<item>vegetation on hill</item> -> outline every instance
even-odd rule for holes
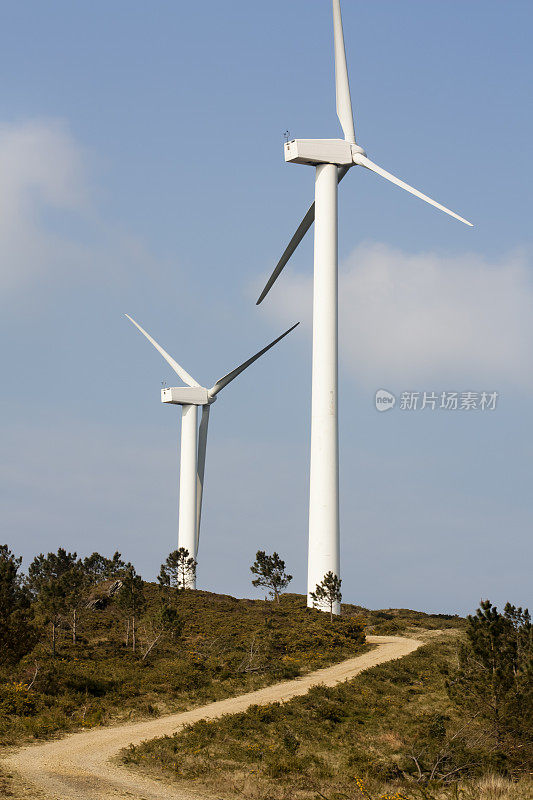
[[[487,602],[468,620],[464,637],[460,622],[451,618],[441,620],[449,629],[429,637],[425,646],[401,661],[388,662],[334,688],[319,687],[283,705],[276,703],[210,722],[199,722],[170,737],[154,740],[124,752],[124,761],[163,772],[172,779],[217,790],[217,795],[242,796],[259,800],[318,800],[356,800],[444,798],[459,800],[478,798],[524,799],[532,797],[533,787],[527,777],[533,768],[533,709],[532,696],[533,654],[532,632],[528,613],[508,605],[502,615]],[[390,625],[403,626],[420,624],[422,614],[391,612],[371,612],[376,627]]]
[[[180,580],[172,578],[173,559],[164,563],[160,585],[143,582],[131,564],[125,564],[118,553],[108,560],[96,553],[84,561],[60,548],[59,552],[36,556],[25,577],[20,573],[20,561],[6,547],[0,554],[0,626],[0,746],[27,739],[42,738],[68,730],[180,710],[251,690],[350,657],[364,646],[364,634],[357,614],[330,621],[320,612],[306,610],[304,598],[294,595],[282,595],[279,603],[247,600],[179,588]]]
[[[186,553],[172,552],[160,571],[159,585],[146,583],[118,552],[108,559],[97,553],[83,560],[63,549],[36,557],[23,576],[20,559],[5,546],[0,546],[0,745],[47,737],[69,730],[181,710],[241,693],[349,658],[364,647],[364,633],[421,635],[428,643],[403,661],[387,663],[333,689],[319,688],[282,706],[253,707],[244,713],[190,726],[178,734],[129,749],[124,761],[164,773],[173,779],[217,789],[217,793],[260,800],[389,800],[442,800],[525,800],[533,792],[524,775],[533,770],[533,657],[532,630],[528,612],[508,605],[501,614],[487,600],[468,621],[452,615],[430,615],[405,609],[373,611],[343,603],[341,618],[306,608],[305,597],[281,593],[291,580],[280,557],[259,552],[252,570],[255,581],[269,590],[273,601],[242,600],[184,588],[195,565]],[[0,792],[9,796],[9,782],[0,776]],[[327,602],[340,599],[340,582]]]

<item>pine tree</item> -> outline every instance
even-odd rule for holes
[[[97,552],[94,552],[83,560],[83,569],[87,577],[88,582],[92,585],[97,584],[102,581],[118,578],[122,575],[126,567],[126,563],[122,560],[121,555],[118,551],[115,551],[114,556],[110,559],[103,556]]]
[[[26,584],[35,599],[37,598],[44,587],[52,581],[61,577],[73,567],[77,562],[77,553],[68,553],[61,546],[56,553],[49,552],[47,556],[41,554],[35,557],[29,567]]]
[[[251,581],[254,587],[264,587],[268,589],[269,593],[276,602],[279,603],[280,594],[288,585],[292,579],[292,575],[287,574],[285,567],[285,563],[275,551],[272,555],[267,555],[265,551],[257,551],[255,563],[250,568],[252,573],[258,577]]]
[[[59,577],[61,578],[52,579],[41,588],[37,602],[37,606],[41,612],[45,622],[50,624],[51,628],[51,635],[52,657],[56,656],[57,633],[63,616],[66,615],[68,607],[69,585],[64,576]]]
[[[132,642],[132,651],[135,652],[136,648],[136,623],[146,608],[147,603],[144,594],[144,582],[141,576],[137,574],[132,564],[128,563],[122,577],[122,586],[117,595],[117,603],[127,614],[128,626],[131,620]]]
[[[14,555],[9,549],[7,545],[0,545],[0,664],[9,664],[14,663],[31,648],[35,637],[35,633],[30,622],[30,597],[19,571],[23,559]]]
[[[57,632],[63,618],[72,613],[73,642],[76,643],[77,612],[84,586],[83,572],[81,564],[75,552],[71,553],[60,547],[56,553],[49,552],[46,557],[42,553],[34,559],[29,568],[26,584],[36,602],[37,609],[41,611],[43,618],[51,627],[52,656],[56,655]]]
[[[459,649],[459,668],[448,684],[448,691],[453,700],[480,725],[493,742],[493,747],[505,757],[513,760],[518,757],[525,759],[532,756],[533,728],[533,633],[529,611],[507,604],[503,614],[487,600],[481,602],[476,614],[468,617],[467,642]]]
[[[310,593],[313,603],[320,607],[329,607],[330,615],[330,619],[333,620],[333,606],[341,602],[342,598],[341,588],[342,580],[330,570],[324,577],[320,584],[317,584],[315,591]]]
[[[194,579],[196,575],[197,561],[191,556],[186,548],[180,547],[179,549],[170,553],[165,562],[161,567],[158,580],[162,588],[174,588],[179,592],[187,588]]]
[[[77,633],[78,629],[79,613],[85,602],[90,582],[81,562],[77,561],[70,570],[63,575],[61,579],[66,585],[66,607],[71,616],[72,642],[74,646],[77,644]]]

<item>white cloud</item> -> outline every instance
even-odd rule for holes
[[[2,291],[24,285],[31,279],[42,275],[49,269],[57,270],[58,261],[72,255],[73,241],[61,240],[63,251],[60,258],[58,236],[49,229],[44,218],[47,211],[54,210],[81,212],[87,201],[83,168],[83,155],[64,125],[58,122],[33,121],[17,125],[0,125],[0,278]]]
[[[431,380],[443,388],[455,381],[467,388],[499,388],[502,383],[532,387],[533,335],[533,288],[527,254],[518,250],[493,263],[476,254],[448,256],[431,253],[406,253],[383,244],[366,243],[357,247],[341,266],[339,278],[340,315],[340,347],[342,364],[358,382],[373,386],[380,384],[408,388]],[[312,275],[288,273],[282,277],[283,290],[274,290],[269,305],[272,313],[286,322],[299,315],[310,327],[312,288]]]
[[[141,242],[135,237],[117,230],[101,219],[93,205],[87,167],[88,154],[73,137],[65,123],[57,120],[35,120],[17,124],[0,124],[0,290],[5,299],[11,298],[14,292],[50,288],[60,277],[69,281],[96,275],[120,277],[125,266],[145,264],[150,260]]]
[[[75,144],[64,123],[57,121],[33,121],[17,125],[0,125],[0,164],[2,171],[2,179],[0,201],[4,219],[11,212],[27,211],[32,200],[40,199],[57,207],[67,207],[80,206],[84,201],[82,158],[80,148]]]

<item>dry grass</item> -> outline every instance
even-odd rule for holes
[[[362,625],[352,617],[336,618],[331,624],[325,614],[307,611],[304,597],[286,594],[279,605],[262,601],[242,600],[206,592],[187,592],[180,596],[177,607],[184,626],[179,637],[162,636],[144,660],[143,655],[158,635],[156,620],[161,598],[157,586],[147,585],[145,589],[149,607],[138,625],[137,653],[125,647],[123,613],[112,604],[103,611],[87,610],[80,614],[77,646],[73,647],[68,627],[61,632],[56,658],[52,658],[46,628],[41,641],[17,666],[0,670],[0,746],[14,744],[26,740],[47,738],[65,731],[173,712],[245,692],[337,662],[354,655],[363,645]],[[39,668],[35,682],[29,691],[37,663]]]
[[[491,772],[491,751],[479,737],[480,730],[466,726],[446,694],[446,678],[455,658],[457,635],[433,636],[423,648],[400,661],[384,664],[330,690],[320,686],[282,706],[251,707],[248,712],[194,725],[171,737],[155,740],[129,750],[124,761],[164,774],[182,786],[192,785],[223,797],[245,797],[252,800],[437,800],[533,800],[533,785],[526,775],[515,783],[498,776],[484,777]],[[439,766],[430,780],[433,765]]]
[[[478,779],[439,788],[424,788],[420,787],[402,790],[393,787],[371,790],[370,786],[362,781],[356,781],[354,794],[349,796],[349,800],[533,800],[533,782],[528,778],[512,781],[501,776],[490,774]],[[347,794],[342,800],[348,800]]]

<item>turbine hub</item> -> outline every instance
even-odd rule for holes
[[[352,155],[358,154],[366,157],[366,153],[364,149],[359,145],[355,143],[352,143],[351,146]]]

